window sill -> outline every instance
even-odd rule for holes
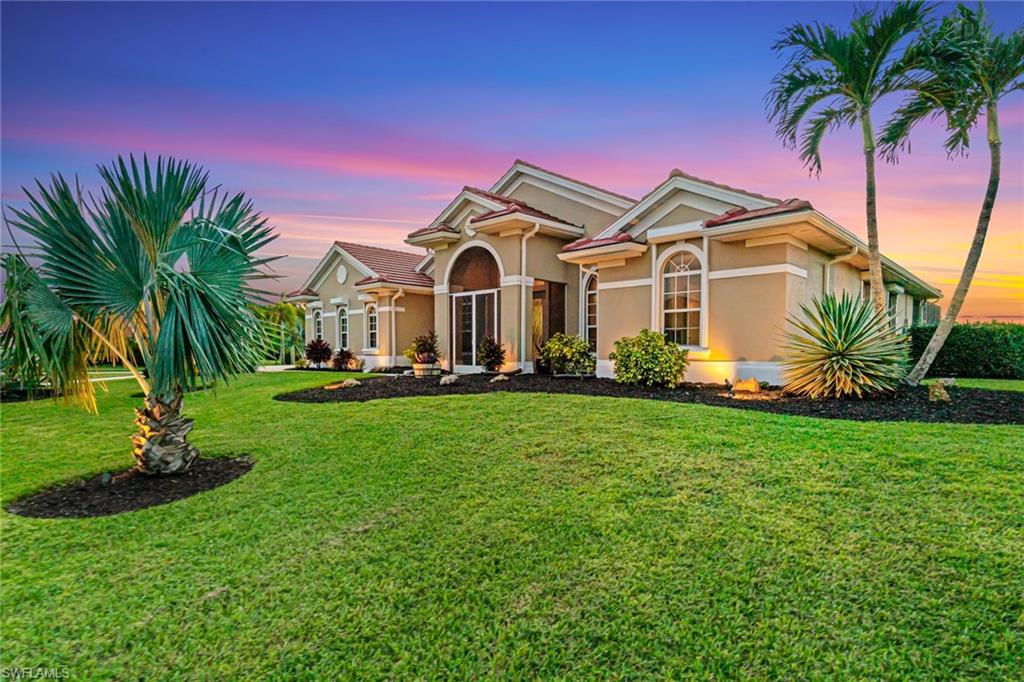
[[[365,348],[361,349],[362,354],[363,353],[376,354],[378,353],[378,349],[376,348]]]

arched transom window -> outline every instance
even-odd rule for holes
[[[317,309],[313,313],[314,339],[323,340],[323,318],[321,310]]]
[[[701,287],[702,277],[702,263],[696,255],[688,251],[682,251],[671,256],[665,264],[662,273],[662,315],[663,331],[667,339],[681,345],[700,346],[702,295]]]
[[[584,337],[588,342],[591,352],[596,352],[597,346],[598,316],[598,279],[596,275],[590,275],[586,282],[584,300]]]
[[[376,349],[378,346],[378,324],[377,305],[371,304],[365,308],[365,328],[366,336],[365,340],[367,349]]]

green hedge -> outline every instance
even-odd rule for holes
[[[929,371],[929,376],[1024,379],[1024,324],[991,322],[955,324]],[[937,326],[914,326],[911,331],[913,361],[919,358]]]

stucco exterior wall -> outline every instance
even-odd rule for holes
[[[607,212],[547,191],[527,183],[520,185],[508,195],[512,198],[519,199],[533,207],[584,228],[587,236],[593,236],[609,224],[619,215]]]

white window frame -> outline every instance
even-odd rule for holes
[[[897,329],[899,304],[899,293],[895,291],[887,291],[886,306],[887,313],[889,318],[890,328],[894,330]]]
[[[659,332],[665,333],[664,287],[667,264],[672,257],[684,251],[693,255],[701,267],[695,274],[692,270],[687,275],[698,274],[700,283],[700,306],[696,309],[688,309],[673,310],[673,312],[698,312],[699,341],[698,345],[690,344],[677,344],[683,348],[700,351],[708,349],[708,307],[709,291],[708,282],[709,266],[704,251],[696,246],[686,243],[680,243],[669,248],[659,254],[656,264],[655,308],[656,314],[655,327]]]
[[[597,273],[592,273],[584,276],[582,287],[580,322],[580,332],[581,338],[589,343],[590,335],[590,329],[593,328],[594,332],[594,346],[593,353],[597,353],[597,342],[599,323],[599,279]],[[591,296],[593,296],[594,302],[595,316],[594,325],[589,325],[589,305]],[[592,282],[594,286],[593,291],[589,290]]]
[[[378,350],[379,336],[379,317],[377,304],[371,303],[364,306],[364,350],[370,351],[373,350]],[[371,345],[371,332],[373,337],[373,342]]]
[[[323,340],[323,315],[321,310],[318,309],[313,311],[313,333],[314,339]]]
[[[347,306],[339,305],[336,312],[336,349],[349,349],[349,319]],[[344,330],[341,329],[344,324]]]

